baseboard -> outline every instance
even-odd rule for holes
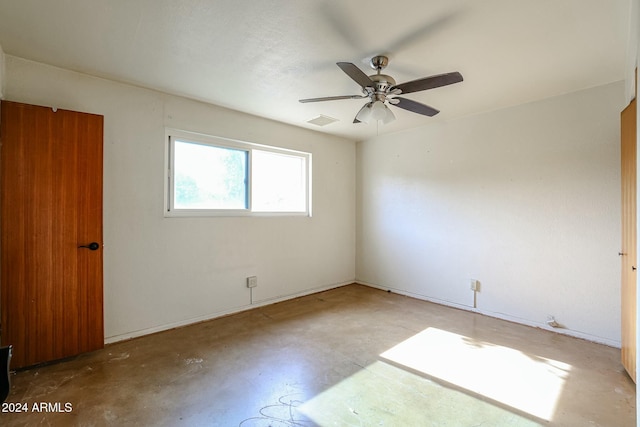
[[[493,312],[476,308],[471,306],[435,298],[420,294],[405,291],[391,287],[383,286],[356,279],[355,283],[377,289],[388,291],[402,295],[430,302],[487,316],[527,326],[541,329],[556,333],[573,337],[616,348],[621,348],[621,342],[590,334],[565,328],[553,328],[544,323],[536,322],[502,313]]]
[[[343,282],[307,289],[301,292],[270,298],[250,304],[212,313],[202,316],[187,319],[180,321],[149,328],[134,331],[123,334],[115,335],[105,338],[105,345],[156,333],[190,325],[238,313],[259,307],[269,305],[288,300],[336,288],[355,283],[354,279],[349,281]]]

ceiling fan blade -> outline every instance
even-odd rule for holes
[[[318,2],[315,13],[321,16],[331,27],[332,32],[341,37],[340,44],[346,44],[355,51],[362,52],[368,41],[364,38],[362,33],[355,28],[347,7],[345,7],[346,2],[324,2]]]
[[[429,106],[406,98],[397,97],[393,99],[400,101],[394,104],[395,106],[412,112],[431,117],[439,113],[439,110],[433,108]]]
[[[459,12],[453,12],[453,11],[436,18],[413,30],[405,34],[397,40],[390,42],[387,46],[387,50],[393,52],[406,51],[409,47],[427,39],[450,24]]]
[[[365,73],[352,63],[346,62],[338,62],[337,64],[342,70],[346,74],[363,88],[368,87],[373,87],[374,83]]]
[[[396,85],[392,87],[392,90],[399,89],[405,94],[415,92],[431,89],[464,81],[462,75],[458,72],[452,72],[419,79]]]
[[[299,102],[302,103],[318,102],[325,101],[339,100],[346,99],[359,99],[366,98],[366,96],[360,95],[346,95],[344,96],[338,96],[324,97],[316,98],[300,99]]]

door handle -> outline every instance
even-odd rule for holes
[[[77,247],[80,248],[86,248],[92,251],[98,250],[100,247],[99,243],[95,242],[92,242],[87,245],[82,245]]]
[[[632,270],[635,271],[637,270],[636,266],[632,266]]]

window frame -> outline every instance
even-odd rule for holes
[[[259,216],[284,216],[311,217],[312,187],[312,154],[307,152],[271,146],[198,133],[166,128],[165,133],[164,204],[164,217],[226,217]],[[247,209],[177,209],[174,205],[174,180],[175,140],[202,145],[243,151],[247,152],[246,195]],[[253,191],[252,178],[252,166],[253,162],[252,155],[254,149],[264,151],[297,157],[304,159],[305,171],[304,175],[306,192],[305,197],[305,211],[262,211],[256,212],[252,210]]]

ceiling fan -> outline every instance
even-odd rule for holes
[[[373,57],[370,62],[371,67],[378,73],[368,76],[353,63],[345,62],[337,62],[338,67],[352,79],[361,86],[364,95],[349,95],[302,99],[298,101],[304,103],[348,99],[363,99],[368,97],[369,101],[358,111],[353,123],[368,123],[370,119],[381,120],[385,124],[395,120],[395,116],[388,107],[387,103],[409,111],[431,117],[439,113],[437,109],[413,100],[396,96],[402,94],[406,94],[431,89],[464,81],[462,75],[458,72],[454,72],[436,75],[398,84],[391,76],[380,73],[388,64],[388,57],[381,55]]]

